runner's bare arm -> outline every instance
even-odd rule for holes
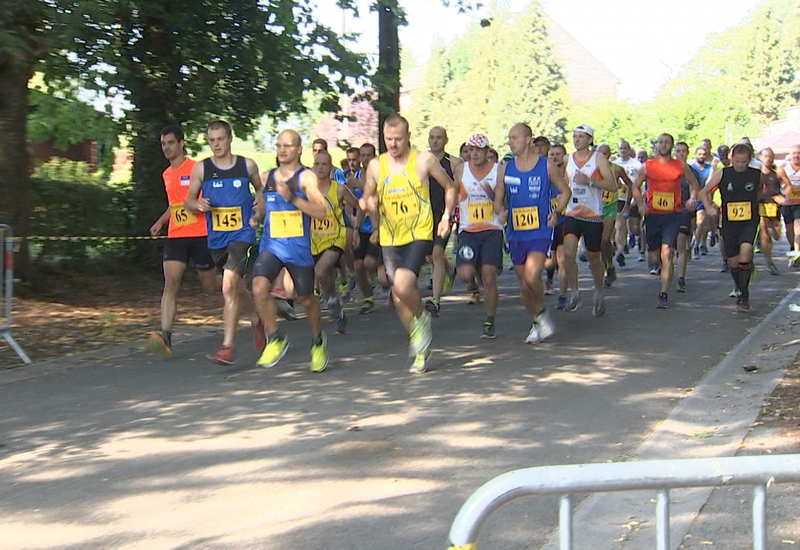
[[[596,156],[597,168],[603,179],[601,180],[593,180],[593,186],[604,191],[615,192],[617,191],[617,186],[616,179],[613,174],[610,163],[604,155],[597,154]]]
[[[710,199],[714,191],[718,187],[722,177],[723,171],[720,170],[714,173],[709,179],[706,184],[697,194],[698,198],[703,204],[707,212],[712,215],[716,214],[718,210],[716,204]],[[696,187],[699,187],[696,180],[692,174]],[[688,164],[683,166],[688,169]]]
[[[690,188],[690,197],[687,202],[687,206],[694,206],[698,199],[698,194],[700,190],[700,186],[698,181],[695,176],[688,164],[684,163],[683,166],[683,172],[684,178],[688,181]],[[722,171],[719,172],[721,178]],[[691,203],[688,201],[692,201]]]
[[[636,203],[641,216],[645,216],[647,214],[647,210],[641,190],[641,185],[645,182],[647,175],[646,170],[646,166],[643,164],[633,181],[633,184],[629,191]]]
[[[209,199],[205,198],[198,198],[202,187],[202,182],[204,174],[203,167],[203,162],[197,162],[193,168],[190,179],[190,184],[184,204],[185,209],[191,212],[209,212],[211,208]]]
[[[445,207],[444,214],[451,218],[457,205],[457,189],[453,180],[441,166],[437,158],[432,154],[428,152],[421,152],[420,156],[423,163],[425,175],[429,176],[436,180],[442,187],[445,191]],[[440,223],[440,226],[444,225]],[[448,228],[449,233],[449,223]]]
[[[497,184],[495,188],[495,195],[493,203],[493,208],[496,215],[501,216],[507,216],[505,201],[504,174],[505,176],[505,165],[499,165],[497,173]]]
[[[365,170],[365,180],[362,197],[359,200],[360,208],[369,215],[373,226],[373,231],[370,239],[373,243],[377,242],[379,227],[379,221],[380,217],[379,210],[377,192],[377,180],[379,169],[379,161],[377,157],[372,159]]]
[[[151,227],[149,231],[151,236],[157,236],[161,231],[164,225],[167,224],[170,217],[170,208],[168,207],[165,211],[156,221]]]
[[[624,169],[618,166],[612,164],[612,168],[614,169],[614,174],[617,181],[622,180],[628,191],[623,207],[622,214],[627,214],[629,210],[632,199],[630,191],[633,185],[633,183],[628,176]]]
[[[293,194],[285,182],[278,182],[277,191],[283,198],[295,206],[302,212],[313,218],[321,220],[325,219],[327,212],[325,199],[319,190],[316,177],[311,170],[304,170],[300,173],[299,180],[299,186],[306,198],[305,200]],[[334,181],[331,185],[338,185]]]
[[[781,191],[784,197],[789,197],[791,189],[791,183],[785,171],[784,167],[780,166],[776,171],[776,173],[781,184]]]
[[[571,197],[571,190],[561,170],[555,164],[548,160],[547,162],[548,176],[551,183],[555,186],[559,193],[557,200],[557,212],[564,212],[568,204]]]
[[[265,210],[262,180],[258,171],[257,164],[252,159],[246,158],[246,165],[250,179],[250,183],[255,191],[253,206],[253,213],[252,217],[257,224],[264,216]],[[251,227],[254,225],[251,222]]]

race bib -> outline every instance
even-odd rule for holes
[[[774,203],[759,203],[759,216],[764,217],[775,218],[778,214],[778,205]]]
[[[602,198],[603,204],[607,205],[612,203],[614,200],[614,193],[610,192],[611,191],[604,190],[602,194]]]
[[[224,232],[242,230],[242,220],[241,207],[214,207],[211,209],[212,223],[212,227],[213,231]]]
[[[311,221],[312,235],[317,237],[332,236],[336,234],[336,221],[332,210],[328,209],[326,212],[326,217],[321,220],[312,217]]]
[[[550,202],[551,204],[551,208],[553,211],[558,213],[558,199],[556,198],[552,198]]]
[[[538,208],[534,206],[514,209],[512,213],[512,222],[514,230],[522,231],[539,229],[540,225],[539,221]]]
[[[800,186],[792,186],[791,185],[789,198],[792,199],[800,199]]]
[[[400,222],[404,220],[416,218],[419,214],[419,208],[416,195],[412,189],[387,189],[384,194],[383,209],[386,218],[392,223]]]
[[[493,217],[493,207],[490,201],[472,201],[468,203],[468,223],[470,224],[490,222]]]
[[[618,183],[618,195],[623,198],[626,197],[628,192],[628,188],[626,184],[619,182]]]
[[[292,210],[290,211],[273,211],[269,213],[270,217],[269,223],[270,227],[270,238],[289,238],[302,237],[304,233],[303,228],[302,212],[298,210]],[[325,220],[318,220],[323,222]]]
[[[173,204],[169,206],[170,210],[170,218],[174,227],[179,227],[195,223],[197,219],[194,213],[187,212],[182,204]]]
[[[652,203],[653,201],[652,207],[654,210],[665,211],[674,211],[674,194],[669,192],[657,192],[653,192]]]
[[[730,202],[726,204],[727,210],[727,220],[732,222],[741,221],[748,221],[752,219],[751,204],[749,201],[741,201],[739,202]]]

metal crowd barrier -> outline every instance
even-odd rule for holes
[[[475,550],[481,526],[491,513],[507,502],[525,496],[559,495],[559,537],[561,550],[572,550],[572,494],[626,491],[655,490],[657,494],[655,513],[657,522],[656,537],[656,549],[670,550],[669,509],[669,490],[675,488],[717,487],[737,485],[753,485],[752,519],[753,523],[753,550],[767,549],[766,493],[769,483],[800,482],[800,454],[782,455],[714,458],[552,466],[522,469],[503,474],[486,483],[470,496],[457,515],[450,529],[450,550]]]
[[[13,286],[14,279],[13,274],[13,264],[15,249],[15,240],[10,226],[2,224],[0,224],[0,250],[3,259],[2,284],[0,291],[3,306],[2,317],[0,317],[0,334],[10,345],[24,363],[31,363],[31,361],[22,348],[14,339],[11,334],[12,316]]]

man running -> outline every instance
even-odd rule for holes
[[[258,311],[265,325],[267,343],[255,365],[267,368],[275,366],[288,350],[288,338],[278,331],[275,303],[270,293],[270,288],[284,268],[291,276],[297,298],[304,307],[311,331],[310,370],[316,372],[324,371],[328,364],[327,337],[321,329],[321,317],[319,300],[313,295],[314,281],[314,259],[311,252],[311,218],[318,221],[327,220],[326,200],[317,187],[317,179],[313,172],[302,166],[299,161],[302,150],[301,137],[294,130],[284,130],[278,135],[276,144],[279,166],[268,173],[264,194],[265,206],[264,227],[259,245],[259,253],[253,268],[253,293]],[[330,161],[328,155],[325,176],[330,183]],[[261,220],[255,219],[252,225],[256,225]]]
[[[441,294],[452,287],[453,280],[450,267],[444,255],[444,251],[450,236],[449,231],[445,236],[433,235],[433,250],[431,255],[432,267],[432,296],[425,299],[425,308],[435,317],[439,317]],[[444,149],[448,141],[446,130],[440,126],[436,126],[429,131],[428,142],[430,151],[436,158],[448,176],[452,179],[454,168],[464,162],[460,159],[452,158]],[[445,209],[445,190],[434,178],[430,178],[429,183],[430,196],[433,218],[433,231],[437,231]]]
[[[498,182],[497,175],[498,165],[488,159],[490,147],[488,138],[481,134],[475,134],[469,138],[467,142],[471,149],[470,161],[466,164],[459,164],[454,171],[455,182],[458,187],[460,220],[456,258],[457,273],[459,278],[469,285],[473,284],[476,275],[480,273],[484,291],[484,308],[486,316],[483,325],[482,338],[495,339],[496,335],[495,319],[498,299],[497,277],[502,269],[503,253],[503,225],[493,210],[493,202]]]
[[[576,127],[573,132],[573,141],[576,151],[568,157],[567,172],[571,193],[571,199],[567,206],[564,228],[565,268],[571,292],[565,311],[574,311],[580,303],[580,293],[578,283],[578,266],[576,261],[579,239],[583,238],[594,285],[594,302],[592,314],[597,317],[603,316],[605,312],[604,268],[601,253],[603,229],[603,191],[616,192],[617,184],[606,157],[590,149],[594,139],[594,131],[591,126],[584,124]]]
[[[617,277],[614,262],[614,246],[612,240],[615,230],[619,208],[619,189],[624,188],[627,196],[627,189],[632,183],[624,169],[610,162],[611,156],[611,150],[609,144],[601,144],[597,149],[598,153],[606,157],[617,187],[615,192],[603,191],[603,228],[601,254],[605,270],[604,287],[609,289]],[[621,250],[622,245],[617,243],[619,254],[618,258],[623,257],[619,265],[624,266],[624,257]]]
[[[380,238],[387,278],[391,286],[393,300],[399,317],[409,334],[409,355],[415,358],[409,372],[422,373],[428,369],[426,363],[432,339],[431,316],[423,308],[417,281],[422,264],[431,252],[434,230],[429,185],[429,178],[435,179],[445,191],[444,211],[436,234],[443,239],[449,234],[451,217],[457,201],[457,192],[453,181],[433,154],[411,148],[408,120],[396,114],[387,118],[384,124],[384,140],[387,152],[372,160],[368,166],[364,194],[360,200],[361,208],[370,214],[374,224],[379,224],[379,231],[373,231],[373,238]]]
[[[696,228],[694,236],[694,257],[699,259],[700,255],[706,256],[708,252],[706,242],[709,232],[711,232],[711,247],[715,245],[716,236],[713,225],[713,220],[707,218],[703,204],[696,204]],[[695,158],[688,164],[694,171],[701,189],[705,186],[712,172],[712,165],[707,161],[710,156],[710,152],[702,146],[695,149]]]
[[[544,264],[547,270],[545,289],[546,295],[548,286],[552,287],[553,279],[556,269],[558,273],[559,293],[555,310],[564,310],[567,304],[567,292],[568,286],[566,272],[564,265],[563,228],[565,217],[562,210],[558,209],[558,189],[554,184],[551,188],[551,209],[558,215],[553,230],[553,235],[549,257]],[[563,145],[558,144],[551,147],[547,158],[558,170],[566,182],[566,169],[565,164],[566,150]]]
[[[619,181],[618,188],[618,196],[616,230],[616,238],[617,248],[623,247],[617,254],[616,260],[620,267],[625,266],[625,254],[629,253],[635,244],[635,236],[631,244],[628,237],[631,230],[630,225],[635,222],[630,218],[630,204],[632,197],[629,192],[629,185]],[[628,178],[632,182],[641,166],[638,160],[632,156],[633,152],[628,141],[623,140],[618,143],[618,156],[613,163],[624,170]],[[634,234],[638,234],[638,221],[637,226]]]
[[[183,205],[186,198],[195,161],[187,158],[184,153],[185,141],[183,132],[178,125],[169,125],[160,132],[161,150],[170,164],[163,172],[162,177],[165,187],[169,206],[150,229],[151,236],[158,236],[164,225],[168,223],[168,237],[162,253],[164,284],[161,302],[161,331],[149,334],[148,345],[152,350],[166,357],[171,356],[171,337],[177,307],[176,298],[184,272],[190,260],[194,263],[204,291],[210,294],[218,291],[218,286],[214,262],[209,253],[206,238],[207,234],[205,213],[188,213]]]
[[[694,233],[694,222],[697,210],[690,211],[685,208],[690,195],[690,186],[685,177],[681,177],[681,201],[682,207],[680,219],[681,218],[677,240],[678,273],[677,286],[677,291],[682,293],[687,291],[685,279],[688,265],[691,255],[691,243],[689,240]],[[689,155],[689,145],[685,142],[679,142],[675,144],[675,158],[686,163]],[[696,179],[698,175],[693,171]]]
[[[689,166],[671,156],[675,138],[665,132],[659,136],[655,148],[655,157],[645,162],[633,183],[632,189],[639,211],[645,218],[645,230],[650,262],[660,268],[661,289],[657,299],[657,308],[668,308],[668,293],[672,281],[675,251],[677,246],[677,237],[680,229],[682,202],[681,177],[685,177],[690,186],[690,195],[684,207],[690,211],[694,209],[699,185]],[[646,195],[647,203],[643,198],[640,186],[647,181]]]
[[[781,191],[781,185],[774,162],[775,158],[774,151],[770,148],[765,148],[760,152],[759,159],[762,163],[761,170],[761,179],[764,189],[759,205],[760,229],[759,233],[760,247],[764,258],[767,264],[768,270],[771,275],[778,275],[779,271],[773,261],[772,254],[773,240],[778,240],[780,236],[780,219],[777,207],[785,201]]]
[[[222,289],[224,301],[223,317],[224,331],[222,346],[209,357],[215,364],[232,365],[236,356],[233,342],[240,313],[249,314],[252,322],[254,347],[259,351],[264,347],[263,327],[255,310],[252,298],[244,283],[243,278],[247,269],[250,252],[255,243],[255,231],[247,222],[263,212],[262,184],[256,163],[248,158],[233,155],[231,151],[232,133],[230,125],[223,120],[215,120],[208,124],[206,131],[207,139],[213,155],[193,167],[190,184],[184,204],[186,210],[193,213],[201,212],[206,213],[208,247],[216,267],[223,270]],[[251,184],[256,193],[255,201],[250,190]]]
[[[722,220],[722,240],[731,275],[738,291],[736,311],[743,312],[750,309],[749,296],[749,286],[753,256],[753,245],[759,225],[759,218],[757,214],[759,199],[762,193],[761,173],[759,169],[747,167],[752,157],[750,145],[735,144],[731,151],[731,167],[727,167],[713,175],[706,186],[699,192],[699,197],[709,211],[716,211],[718,207],[711,201],[711,195],[715,189],[719,188],[722,200],[721,212]]]
[[[335,277],[335,270],[346,246],[346,234],[343,211],[347,208],[354,209],[358,207],[357,201],[347,186],[337,184],[330,179],[332,163],[330,155],[327,151],[320,151],[314,158],[313,172],[316,177],[317,187],[325,202],[326,214],[324,219],[311,219],[311,253],[314,259],[316,280],[319,284],[331,315],[336,320],[335,333],[344,334],[347,324],[347,320],[336,290]],[[360,225],[363,214],[359,211],[355,221],[356,226]]]
[[[571,193],[560,168],[537,154],[530,146],[532,131],[527,124],[517,123],[508,132],[508,144],[515,157],[498,169],[497,178],[504,183],[495,187],[494,210],[497,215],[508,220],[507,236],[511,258],[519,283],[521,297],[533,323],[524,343],[538,343],[552,336],[556,330],[545,307],[541,271],[551,245],[553,229],[558,216],[567,206]],[[552,184],[558,191],[556,209],[551,209]]]
[[[782,192],[785,198],[781,209],[791,250],[795,252],[800,252],[800,143],[791,148],[787,163],[778,168],[776,172],[782,184]]]

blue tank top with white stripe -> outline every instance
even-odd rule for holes
[[[516,159],[512,159],[505,166],[504,183],[506,198],[509,210],[507,237],[509,241],[552,239],[553,231],[547,224],[547,218],[551,210],[550,199],[552,194],[547,167],[547,158],[539,157],[538,161],[530,171],[522,172],[516,168]]]
[[[259,252],[266,250],[270,252],[283,262],[287,264],[302,266],[314,266],[314,260],[311,253],[311,240],[310,217],[302,212],[295,206],[287,202],[276,190],[274,168],[268,174],[264,192],[266,216],[264,222],[264,227],[259,245]],[[305,200],[305,196],[300,189],[299,176],[307,168],[301,167],[286,181],[294,195]]]
[[[250,189],[250,180],[245,157],[237,156],[232,167],[224,170],[217,167],[211,158],[203,159],[202,197],[209,200],[212,210],[206,215],[207,229],[207,241],[209,249],[223,249],[231,242],[237,241],[251,243],[255,243],[255,230],[248,225],[252,214],[253,199]]]

